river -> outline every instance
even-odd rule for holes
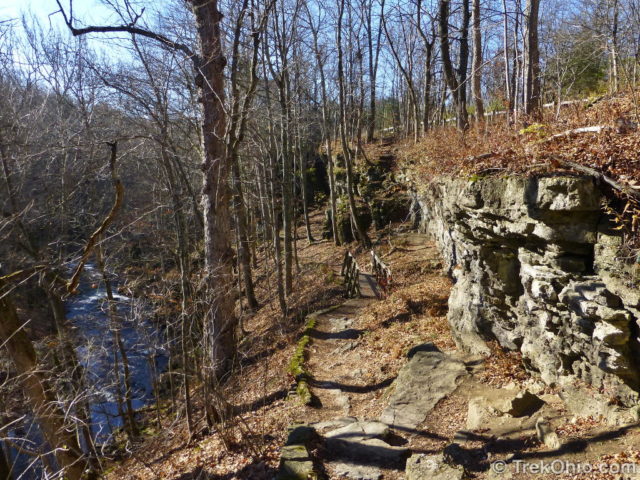
[[[96,266],[88,264],[85,268],[77,294],[66,302],[66,315],[74,333],[77,357],[84,369],[91,415],[91,428],[94,440],[98,444],[107,444],[111,441],[113,432],[123,425],[123,419],[119,414],[115,369],[116,362],[113,333],[107,312],[106,291]],[[136,299],[114,293],[121,327],[120,331],[129,362],[133,395],[133,408],[137,410],[151,403],[154,399],[153,377],[167,368],[168,357],[163,347],[162,333],[155,324],[148,319],[149,308],[143,299]],[[34,461],[32,457],[11,448],[9,454],[15,480],[36,480],[44,478],[41,461]],[[43,445],[37,426],[28,418],[9,433],[12,438],[26,438],[24,446],[33,449],[35,445]],[[119,358],[120,378],[123,378],[122,363]]]

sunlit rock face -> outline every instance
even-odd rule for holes
[[[438,242],[447,268],[455,283],[449,302],[449,319],[458,348],[475,353],[489,353],[486,341],[496,339],[504,348],[520,351],[527,366],[549,384],[568,384],[578,378],[628,405],[636,404],[640,387],[640,345],[639,340],[640,292],[633,282],[632,267],[620,259],[622,242],[621,233],[612,229],[602,210],[603,192],[594,178],[582,176],[546,176],[534,178],[512,177],[469,180],[441,178],[423,185],[417,178],[410,181],[415,191],[414,212],[418,215],[420,228],[431,233]]]

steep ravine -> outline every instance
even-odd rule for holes
[[[489,353],[486,341],[495,340],[505,349],[520,351],[528,368],[539,375],[547,384],[568,387],[577,383],[593,387],[605,397],[618,399],[625,407],[637,404],[640,387],[640,345],[638,336],[640,316],[640,292],[633,284],[630,268],[618,259],[623,236],[612,228],[602,210],[603,192],[595,179],[587,176],[552,175],[535,177],[489,177],[477,179],[441,178],[427,182],[415,176],[406,175],[405,179],[414,192],[414,209],[420,229],[433,235],[441,251],[447,270],[455,283],[449,301],[449,320],[457,347],[470,353]]]

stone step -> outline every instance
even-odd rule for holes
[[[461,378],[467,375],[467,370],[465,364],[440,351],[432,344],[425,344],[410,351],[411,359],[400,371],[392,386],[392,394],[388,406],[383,412],[380,418],[381,422],[393,427],[411,431],[426,419],[427,414],[434,408],[439,401],[453,392],[457,387]]]

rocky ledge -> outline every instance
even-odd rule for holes
[[[412,181],[415,192],[414,212],[421,228],[434,236],[442,252],[446,267],[455,283],[449,302],[449,319],[458,347],[470,353],[488,354],[487,340],[495,340],[504,348],[520,351],[527,368],[537,372],[545,383],[563,385],[575,382],[576,377],[629,406],[637,404],[640,387],[640,292],[634,284],[631,268],[619,259],[623,236],[612,228],[602,210],[603,192],[594,178],[582,176],[543,176],[535,178],[509,177],[490,177],[472,180],[441,178],[426,184]]]

